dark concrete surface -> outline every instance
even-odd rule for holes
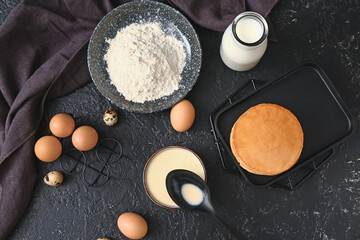
[[[194,88],[187,97],[195,105],[196,117],[193,127],[185,133],[177,133],[170,127],[169,110],[152,114],[139,114],[129,113],[114,106],[120,116],[118,124],[112,128],[104,126],[101,115],[111,105],[91,83],[69,95],[47,103],[46,107],[45,122],[58,112],[66,112],[75,116],[77,125],[87,124],[95,126],[101,137],[116,137],[124,146],[124,157],[110,168],[111,180],[103,186],[96,188],[86,186],[80,175],[65,175],[65,181],[60,187],[49,187],[43,183],[42,178],[48,171],[61,169],[59,163],[39,163],[39,176],[33,199],[25,216],[8,239],[93,239],[104,236],[114,239],[127,239],[117,230],[116,219],[122,212],[131,211],[141,214],[149,224],[149,231],[145,239],[181,239],[185,240],[202,239],[232,239],[225,229],[205,213],[180,210],[165,210],[152,203],[145,193],[142,182],[142,170],[149,156],[158,149],[170,145],[178,145],[188,147],[196,152],[203,160],[207,170],[208,182],[215,207],[231,222],[250,239],[360,239],[360,134],[358,130],[336,150],[334,157],[313,176],[293,191],[274,188],[255,188],[241,178],[226,173],[222,170],[209,125],[208,118],[213,109],[245,81],[252,77],[266,81],[272,81],[300,63],[311,61],[322,66],[348,106],[358,123],[360,119],[360,49],[360,3],[356,0],[303,0],[291,1],[281,0],[270,15],[277,37],[277,42],[270,42],[266,53],[258,66],[249,72],[237,73],[226,68],[221,61],[219,54],[220,36],[214,32],[196,27],[204,53],[201,74]],[[1,22],[18,1],[2,1],[0,5]],[[95,159],[94,152],[88,152],[87,156],[89,160]]]

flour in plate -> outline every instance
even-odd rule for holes
[[[184,50],[183,43],[175,38],[174,36],[166,35],[158,22],[152,22],[150,23],[134,23],[118,31],[114,38],[106,40],[109,46],[104,58],[107,63],[107,69],[111,82],[116,88],[125,98],[126,100],[141,103],[158,99],[171,94],[175,91],[179,89],[179,84],[181,80],[181,74],[185,66],[186,55]]]

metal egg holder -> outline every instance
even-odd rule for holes
[[[121,158],[123,153],[123,149],[119,141],[113,138],[106,138],[97,143],[95,152],[96,156],[96,160],[88,163],[86,156],[87,154],[75,148],[69,148],[63,151],[60,157],[60,166],[64,172],[68,174],[72,174],[81,172],[83,179],[88,186],[96,187],[104,185],[108,181],[110,177],[109,165],[110,165],[116,162]],[[91,152],[91,150],[86,152]]]

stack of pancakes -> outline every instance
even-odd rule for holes
[[[230,139],[231,150],[241,167],[252,173],[260,175],[276,175],[288,170],[298,161],[303,147],[303,130],[297,118],[288,110],[278,105],[277,104],[260,104],[249,109],[238,118],[233,127],[231,132]]]

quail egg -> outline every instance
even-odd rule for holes
[[[61,172],[55,171],[51,171],[53,172],[49,172],[44,178],[44,181],[47,185],[52,186],[56,186],[60,185],[63,181],[63,174]]]
[[[108,109],[107,109],[103,116],[103,120],[107,126],[114,126],[116,124],[118,120],[118,116],[115,110],[111,108],[110,108]]]

